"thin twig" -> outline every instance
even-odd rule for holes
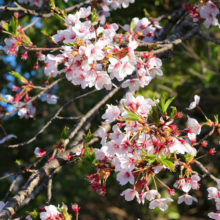
[[[37,17],[35,20],[23,28],[23,31],[28,30],[26,29],[30,28],[35,25],[38,20],[40,20],[40,17]]]
[[[200,140],[198,142],[194,143],[193,147],[194,146],[199,145],[201,142],[205,140],[213,134],[215,130],[216,126],[214,124],[213,127],[211,131]]]
[[[16,111],[20,108],[21,108],[27,105],[32,102],[36,99],[42,95],[46,92],[46,90],[51,88],[61,81],[67,78],[64,77],[55,81],[51,84],[43,89],[43,91],[42,91],[37,95],[33,97],[27,102],[21,105],[17,106],[16,107],[15,109],[5,114],[5,118],[6,117],[10,115]]]
[[[63,109],[65,107],[74,101],[81,98],[85,97],[90,94],[98,91],[96,90],[92,90],[94,91],[91,91],[82,95],[78,96],[79,97],[74,98],[68,102],[66,103],[61,107],[59,109],[55,114],[41,129],[36,135],[27,141],[25,142],[13,145],[9,145],[8,148],[13,148],[23,146],[28,144],[34,141],[38,136],[39,135],[45,130],[60,113]]]
[[[38,13],[34,10],[27,9],[23,7],[16,2],[13,3],[17,6],[15,7],[9,7],[3,6],[5,7],[0,7],[0,10],[17,11],[21,11],[26,14],[28,15],[32,15],[38,17],[49,18],[53,16],[54,14],[53,12],[49,13],[43,13],[45,14],[39,13]],[[67,13],[69,13],[77,9],[78,9],[86,4],[90,4],[93,0],[87,0],[87,1],[80,3],[71,7],[65,9]]]

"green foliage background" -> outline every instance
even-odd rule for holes
[[[189,207],[184,204],[176,205],[178,194],[174,197],[175,202],[169,204],[169,209],[164,212],[157,210],[149,210],[148,203],[139,205],[136,201],[127,202],[119,194],[130,186],[121,187],[115,179],[115,174],[110,177],[107,182],[107,194],[103,198],[88,190],[88,183],[84,179],[86,174],[95,172],[91,164],[86,163],[66,164],[53,181],[52,199],[51,204],[57,205],[63,202],[70,208],[70,203],[77,203],[81,206],[79,219],[85,220],[106,219],[114,220],[151,219],[208,219],[207,213],[215,210],[213,201],[207,200],[207,193],[206,188],[214,184],[208,180],[201,181],[200,190],[192,192],[200,202]],[[205,120],[199,110],[187,111],[186,109],[196,93],[201,96],[201,109],[213,120],[213,115],[219,113],[220,107],[219,85],[220,81],[219,46],[195,36],[182,44],[175,47],[172,60],[163,60],[163,77],[156,77],[145,89],[140,89],[137,93],[147,97],[155,97],[159,98],[163,95],[170,97],[177,96],[172,105],[177,106],[178,110],[197,119],[201,122]],[[37,105],[36,119],[21,119],[16,115],[3,121],[4,126],[8,134],[14,133],[18,138],[10,141],[11,144],[23,142],[34,136],[55,113],[59,107],[71,99],[90,90],[83,90],[67,81],[63,81],[51,91],[60,97],[57,105],[49,105],[39,100],[35,101]],[[0,160],[0,176],[17,171],[18,167],[15,163],[16,159],[22,160],[27,165],[37,160],[33,153],[35,147],[49,148],[58,143],[62,129],[66,126],[72,128],[78,121],[55,120],[36,140],[27,146],[11,149],[1,147]],[[171,15],[173,11],[180,8],[184,1],[166,0],[136,0],[129,8],[113,11],[107,21],[128,25],[133,17],[144,18],[143,8],[147,9],[151,16],[156,18],[164,14]],[[8,71],[17,70],[23,75],[28,77],[36,85],[40,85],[47,79],[43,72],[43,63],[39,63],[40,67],[35,73],[32,69],[36,61],[35,52],[28,52],[29,59],[25,61],[20,59],[21,52],[17,55],[16,62],[1,50],[0,68],[0,90],[6,94],[10,94],[13,82],[8,82]],[[42,27],[32,27],[25,32],[38,47],[52,46],[41,32],[42,29],[53,35],[57,30],[64,29],[62,23],[55,18],[40,19]],[[77,101],[68,106],[62,111],[61,116],[82,116],[90,109],[105,95],[106,91],[102,90]],[[219,170],[219,151],[216,155],[202,160],[216,177],[220,179]],[[29,206],[18,215],[24,214],[26,210],[30,211],[44,204],[47,199],[47,194],[45,189]],[[166,171],[160,177],[163,181],[171,186],[178,177],[176,174],[172,174]],[[91,129],[95,131],[101,123],[101,116],[105,110],[103,106],[93,121]],[[9,187],[10,179],[1,180],[0,201],[4,196]],[[202,27],[205,33],[220,39],[220,29],[213,27],[207,30]],[[209,140],[209,147],[219,147],[219,137],[215,135]],[[61,8],[74,5],[78,2],[71,0],[66,4],[60,0],[55,3]],[[120,100],[125,91],[121,91],[108,101],[116,105],[116,100]],[[19,19],[19,24],[24,26],[30,23],[31,15]],[[13,12],[6,11],[2,15],[2,19],[7,20],[11,18]],[[179,121],[179,126],[184,129],[186,116]],[[167,196],[167,191],[159,184],[160,191],[163,196]],[[19,186],[24,183],[29,174],[23,174]],[[210,128],[204,127],[201,137],[208,132]],[[6,36],[1,33],[0,38],[1,45]],[[168,21],[162,21],[160,25],[165,26]],[[45,160],[38,165],[39,169],[45,162]],[[31,93],[33,97],[39,90]],[[8,1],[1,1],[4,6]],[[16,188],[10,195],[15,194]],[[4,136],[0,132],[0,139]],[[97,143],[94,147],[101,147]]]

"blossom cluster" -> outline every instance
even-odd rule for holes
[[[105,195],[105,189],[106,181],[111,171],[117,172],[116,178],[120,185],[125,185],[129,182],[133,187],[127,189],[120,194],[125,197],[125,200],[130,201],[136,197],[137,201],[144,204],[146,200],[150,201],[149,209],[153,209],[158,207],[163,211],[168,208],[167,202],[174,201],[170,198],[162,198],[157,189],[156,180],[162,183],[156,175],[165,169],[174,172],[179,165],[181,168],[181,173],[178,180],[175,180],[174,187],[186,193],[178,198],[177,204],[184,202],[188,205],[191,205],[193,201],[197,201],[197,199],[188,194],[191,189],[195,190],[199,188],[199,182],[201,178],[197,175],[192,173],[191,166],[193,159],[196,155],[197,151],[193,146],[196,140],[196,135],[200,134],[201,130],[201,125],[194,119],[188,116],[187,127],[183,130],[179,130],[175,122],[175,118],[181,118],[182,114],[178,112],[174,108],[170,116],[167,115],[165,107],[165,101],[153,100],[149,98],[146,99],[142,96],[134,97],[131,93],[127,93],[125,98],[120,101],[123,107],[120,110],[118,106],[108,105],[105,113],[102,117],[107,122],[117,122],[112,128],[112,132],[108,133],[101,127],[98,134],[101,138],[101,149],[94,149],[95,157],[98,162],[95,165],[97,170],[97,174],[87,175],[86,179],[90,182],[90,189],[97,192],[101,195]],[[199,97],[195,95],[195,101],[191,103],[189,109],[195,108],[199,101]],[[170,195],[173,196],[176,192],[164,184]],[[153,180],[155,184],[156,189],[149,189],[149,183]],[[178,154],[184,155],[186,161],[181,161],[177,158]],[[159,110],[161,117],[156,116]]]
[[[213,219],[217,219],[216,220],[220,219],[220,190],[219,192],[220,188],[220,180],[218,180],[218,184],[217,188],[215,187],[210,187],[206,190],[208,190],[208,198],[209,200],[214,199],[216,203],[216,207],[217,211],[216,213],[212,212],[208,214],[209,217]]]
[[[203,23],[206,28],[208,28],[211,26],[209,25],[218,26],[220,27],[219,23],[216,17],[219,13],[219,10],[213,1],[206,1],[208,2],[203,1],[205,2],[198,5],[193,5],[193,6],[189,4],[185,4],[184,7],[185,9],[189,11],[189,13],[193,19],[194,22],[196,22],[200,20],[201,18],[206,20]]]
[[[136,17],[134,18],[133,18],[131,23],[133,28],[132,31],[130,25],[127,24],[123,26],[123,29],[128,32],[130,33],[131,31],[138,36],[140,37],[138,38],[145,42],[149,42],[152,43],[157,41],[157,37],[162,33],[163,29],[159,24],[160,23],[151,18],[150,21],[147,17],[140,19]]]
[[[111,89],[113,84],[112,80],[115,78],[119,81],[126,80],[122,83],[122,87],[128,87],[132,90],[136,90],[139,86],[143,87],[147,85],[155,75],[161,75],[163,74],[160,68],[162,64],[161,60],[155,56],[148,54],[142,55],[148,60],[145,62],[136,56],[134,51],[138,46],[138,42],[135,37],[131,35],[127,37],[116,33],[118,29],[118,25],[114,23],[112,24],[106,23],[102,28],[98,22],[92,22],[87,18],[92,14],[90,5],[88,8],[81,8],[75,15],[69,14],[65,21],[67,25],[67,30],[60,30],[51,38],[57,43],[63,43],[61,54],[56,55],[48,54],[46,58],[44,71],[47,76],[56,77],[58,74],[65,73],[67,79],[75,85],[79,85],[83,88],[95,86],[95,88],[99,90],[103,88]],[[132,75],[135,70],[137,74],[135,78],[125,80],[128,75]],[[127,43],[127,47],[119,48],[119,43],[123,43]],[[62,62],[66,68],[60,69],[58,67]]]

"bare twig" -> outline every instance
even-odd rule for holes
[[[77,120],[81,118],[82,117],[64,117],[58,116],[55,118],[62,120]]]
[[[46,204],[48,205],[50,203],[52,196],[52,177],[50,177],[48,182],[47,189],[47,196],[48,198]]]
[[[38,136],[40,134],[45,130],[60,113],[63,109],[65,107],[74,101],[81,98],[85,97],[90,94],[98,91],[96,90],[92,90],[94,91],[91,91],[82,95],[78,96],[79,97],[74,98],[68,102],[66,103],[61,107],[59,109],[56,113],[43,127],[34,137],[29,140],[25,142],[13,145],[10,145],[7,147],[12,148],[23,146],[28,144],[34,141]]]
[[[83,125],[84,122],[96,111],[105,103],[106,103],[108,99],[112,97],[121,87],[118,87],[114,89],[110,92],[96,105],[84,116],[80,119],[80,121],[76,128],[70,133],[68,139],[72,139]]]
[[[201,142],[205,140],[213,134],[215,130],[216,126],[214,124],[212,130],[199,141],[195,143],[194,144],[193,146],[199,145]]]
[[[21,105],[17,106],[16,107],[15,109],[5,114],[5,118],[6,117],[10,115],[16,111],[20,108],[21,108],[27,105],[32,102],[36,99],[42,95],[46,92],[46,90],[51,88],[61,81],[65,79],[65,77],[62,78],[55,81],[51,84],[43,89],[43,91],[42,91],[37,95],[33,97],[27,102]]]
[[[40,20],[40,18],[38,16],[35,20],[23,28],[23,31],[28,30],[26,29],[30,28],[35,25],[38,20]]]
[[[218,183],[218,182],[217,178],[212,175],[199,161],[195,160],[194,163],[195,164],[196,164],[198,168],[202,171],[204,175],[202,176],[203,178],[207,176],[211,179],[217,183]]]

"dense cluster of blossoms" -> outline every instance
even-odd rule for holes
[[[132,90],[136,90],[139,86],[143,87],[147,85],[155,75],[161,75],[163,74],[160,68],[162,64],[161,60],[155,56],[147,53],[142,55],[148,60],[145,62],[140,58],[136,56],[134,51],[138,46],[138,42],[135,35],[129,35],[127,36],[115,33],[118,29],[118,25],[114,23],[112,24],[106,23],[102,28],[98,22],[91,22],[88,18],[92,14],[90,5],[88,8],[82,8],[73,15],[69,14],[65,21],[67,25],[67,30],[60,30],[51,38],[57,43],[63,43],[61,54],[56,55],[48,54],[46,58],[44,71],[47,76],[55,77],[59,74],[64,72],[66,74],[66,78],[75,85],[79,85],[83,88],[96,86],[94,87],[99,90],[103,88],[111,89],[113,84],[112,80],[115,78],[119,81],[125,80],[121,87],[128,87]],[[124,80],[128,76],[132,75],[136,70],[136,75],[130,79]],[[62,62],[66,68],[60,69],[58,67]],[[126,43],[126,47],[118,48],[121,43]]]
[[[123,29],[128,32],[130,33],[132,31],[135,35],[139,36],[139,40],[140,39],[145,42],[149,42],[152,43],[157,41],[157,37],[161,34],[163,30],[161,26],[158,24],[160,23],[152,19],[145,18],[147,17],[140,19],[136,17],[132,19],[132,27],[133,29],[131,30],[130,25],[127,24],[123,26]]]
[[[203,23],[206,28],[209,28],[211,24],[212,25],[215,26],[219,26],[219,23],[216,17],[219,13],[219,9],[217,7],[214,2],[210,1],[201,1],[201,4],[196,5],[186,4],[184,6],[185,9],[189,11],[190,16],[192,17],[194,22],[196,22],[200,20],[201,18],[206,20]]]
[[[118,106],[109,105],[105,113],[102,117],[107,122],[117,122],[112,128],[112,132],[108,133],[101,127],[98,134],[101,138],[101,149],[94,149],[95,156],[97,161],[95,165],[97,174],[87,175],[86,179],[90,182],[90,190],[95,191],[101,195],[105,195],[105,189],[106,181],[111,171],[117,172],[117,181],[122,185],[130,183],[133,187],[127,189],[120,194],[125,197],[125,200],[130,201],[136,197],[137,201],[144,204],[146,200],[150,201],[149,208],[152,209],[158,207],[163,211],[168,208],[167,202],[174,201],[170,198],[162,198],[158,191],[156,182],[158,181],[165,186],[171,196],[175,195],[175,191],[164,184],[156,175],[163,170],[169,170],[173,172],[180,167],[181,172],[178,179],[174,182],[174,187],[184,192],[184,195],[180,196],[177,202],[179,204],[184,202],[188,205],[191,205],[193,201],[197,202],[197,199],[188,194],[191,189],[196,190],[200,187],[198,182],[202,179],[198,175],[193,173],[191,166],[194,162],[194,158],[198,152],[193,146],[196,140],[196,135],[200,134],[201,130],[201,125],[194,119],[188,116],[187,127],[183,130],[179,130],[175,122],[175,118],[181,118],[182,114],[176,111],[173,106],[172,111],[169,117],[166,111],[171,100],[165,101],[164,99],[158,100],[146,99],[142,96],[134,97],[131,93],[127,93],[125,99],[121,99],[122,109],[120,110]],[[190,105],[188,109],[192,109],[198,107],[200,97],[195,95],[195,100]],[[150,189],[149,183],[153,180],[156,189]],[[186,161],[181,161],[178,157],[179,154],[184,155]],[[208,152],[206,155],[212,154],[212,152]]]

